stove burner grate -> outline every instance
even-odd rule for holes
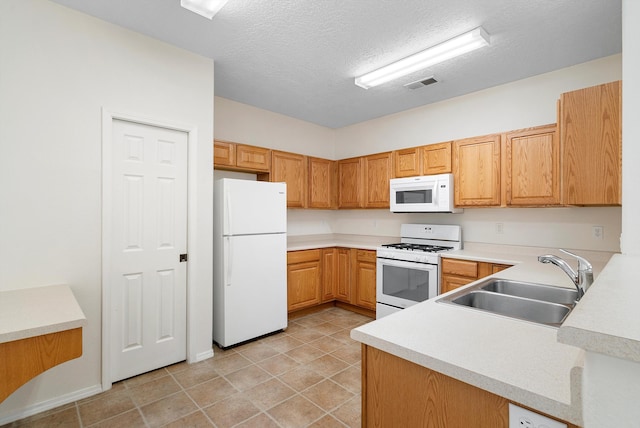
[[[382,245],[382,247],[410,251],[417,251],[434,253],[451,250],[454,247],[433,245],[422,244],[400,243],[396,243],[394,244],[388,244]]]

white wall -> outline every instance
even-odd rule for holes
[[[69,284],[88,320],[83,336],[83,356],[47,371],[21,388],[0,405],[0,421],[73,400],[93,391],[101,382],[101,136],[101,108],[198,127],[197,164],[189,166],[197,170],[197,222],[189,227],[197,227],[197,253],[190,257],[200,268],[190,279],[196,286],[192,328],[197,327],[197,334],[189,338],[189,355],[199,355],[211,349],[212,172],[211,168],[213,128],[213,61],[104,22],[45,0],[2,0],[0,4],[0,141],[2,152],[0,163],[0,290],[23,288],[60,283]]]
[[[608,57],[529,78],[395,114],[338,129],[336,137],[336,158],[340,159],[373,153],[506,131],[557,122],[556,103],[561,93],[598,84],[621,79],[621,54]]]
[[[216,113],[214,122],[216,139],[232,141],[252,145],[297,153],[329,159],[335,159],[335,130],[244,104],[220,97],[215,97],[215,103]]]
[[[638,119],[640,112],[640,27],[636,24],[640,18],[640,3],[635,0],[622,0],[623,50],[623,162],[622,253],[631,256],[640,256],[640,225],[638,221],[638,213],[640,209],[640,191],[637,186],[640,181],[640,171],[637,167],[640,163],[640,123]],[[585,356],[585,370],[583,391],[584,401],[583,412],[585,428],[637,426],[640,419],[640,408],[637,403],[640,392],[640,364],[595,353],[587,352]],[[636,324],[638,320],[628,320]]]

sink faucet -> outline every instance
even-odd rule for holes
[[[580,300],[589,287],[593,282],[593,275],[592,264],[584,258],[563,249],[559,250],[568,255],[572,256],[578,260],[578,269],[577,274],[566,261],[559,257],[551,254],[543,255],[538,257],[538,261],[542,263],[551,263],[559,267],[571,278],[575,285],[577,290],[577,295],[576,302]]]

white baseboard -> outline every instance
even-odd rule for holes
[[[93,386],[85,388],[60,396],[34,404],[24,408],[15,410],[0,416],[0,426],[18,420],[70,403],[98,394],[102,392],[102,386],[98,384]]]
[[[211,349],[207,350],[207,351],[196,354],[195,358],[196,359],[192,361],[188,361],[188,363],[195,363],[214,357],[214,352],[212,347]]]

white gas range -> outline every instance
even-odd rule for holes
[[[462,248],[461,233],[461,226],[455,225],[403,224],[401,228],[401,242],[383,245],[376,249],[377,257],[376,293],[377,299],[376,318],[380,318],[410,306],[438,295],[440,291],[440,253],[455,250]]]

